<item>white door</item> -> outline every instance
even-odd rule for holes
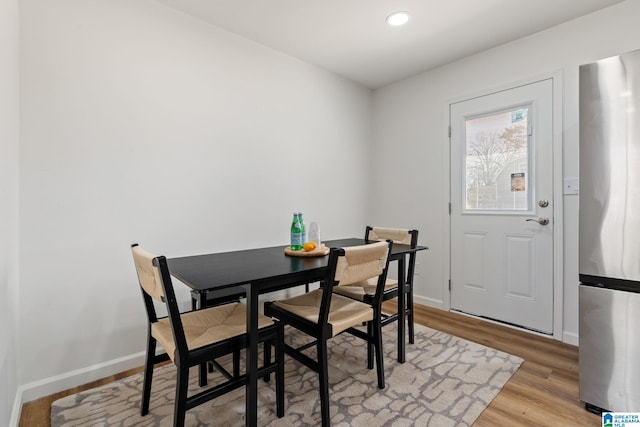
[[[450,105],[451,147],[451,308],[460,311],[520,326],[549,334],[553,333],[553,187],[552,80],[548,79],[456,103]]]

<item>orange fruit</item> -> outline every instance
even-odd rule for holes
[[[316,244],[313,242],[308,242],[304,244],[303,249],[308,252],[313,250],[316,249]]]

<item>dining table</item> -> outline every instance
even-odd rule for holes
[[[329,256],[291,256],[285,254],[286,245],[170,258],[168,264],[171,275],[197,293],[198,307],[206,307],[206,296],[218,293],[222,295],[244,289],[246,299],[247,327],[246,372],[247,376],[246,395],[246,426],[257,426],[258,366],[258,331],[259,295],[266,293],[324,280]],[[389,260],[398,262],[398,289],[404,289],[406,276],[406,257],[410,254],[428,248],[424,246],[412,247],[408,245],[393,244]],[[370,243],[361,238],[346,238],[322,242],[328,247],[348,247]],[[405,360],[405,321],[398,321],[398,359],[402,364]],[[398,314],[404,309],[406,303],[404,292],[398,292]]]

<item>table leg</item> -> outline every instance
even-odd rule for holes
[[[406,308],[405,293],[405,257],[403,256],[398,259],[398,318],[398,347],[397,351],[398,355],[398,362],[405,363],[406,356],[405,355],[405,323],[406,313],[405,306]]]
[[[258,307],[259,303],[258,298],[258,291],[250,285],[245,285],[246,294],[247,326],[247,332],[246,367],[248,380],[246,387],[246,426],[254,427],[257,426],[257,415],[258,359]]]

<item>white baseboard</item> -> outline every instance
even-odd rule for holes
[[[414,303],[433,308],[442,309],[440,310],[445,310],[443,301],[424,297],[414,294]]]
[[[144,365],[144,351],[135,354],[98,364],[20,386],[17,390],[10,420],[8,427],[18,427],[21,412],[22,404],[46,396],[97,380],[131,369]],[[442,301],[414,295],[414,303],[444,310]],[[563,342],[577,346],[579,342],[578,335],[574,333],[564,332],[563,337]]]
[[[16,393],[9,423],[8,427],[18,427],[21,413],[22,405],[22,394],[20,388]]]
[[[45,379],[26,384],[19,387],[16,398],[20,406],[24,403],[68,389],[85,384],[131,369],[144,365],[145,352],[140,352],[135,354],[90,366]]]
[[[579,337],[577,333],[564,331],[563,334],[563,340],[562,340],[564,343],[576,346],[580,345],[579,344]]]
[[[16,395],[10,423],[10,427],[18,427],[22,404],[28,402],[85,384],[144,365],[145,352],[138,353],[72,371],[52,377],[19,386]],[[303,288],[299,291],[293,291],[289,290],[281,291],[281,298],[286,298],[296,294],[302,292]],[[270,300],[278,299],[270,295]],[[157,351],[161,352],[160,346]],[[190,302],[187,308],[190,309]]]
[[[414,303],[422,305],[447,311],[450,311],[444,307],[444,302],[442,301],[424,297],[416,295],[414,295]],[[579,345],[579,338],[577,333],[564,331],[562,335],[561,341],[567,344],[577,346]],[[500,325],[526,331],[525,329],[520,328],[512,326],[499,322],[492,321],[488,319],[477,317],[483,320],[491,323],[495,323]],[[550,337],[549,335],[543,334],[538,333],[534,331],[529,331],[527,332],[545,337]],[[464,313],[459,313],[466,315],[470,317],[475,317],[477,316],[468,315]]]

